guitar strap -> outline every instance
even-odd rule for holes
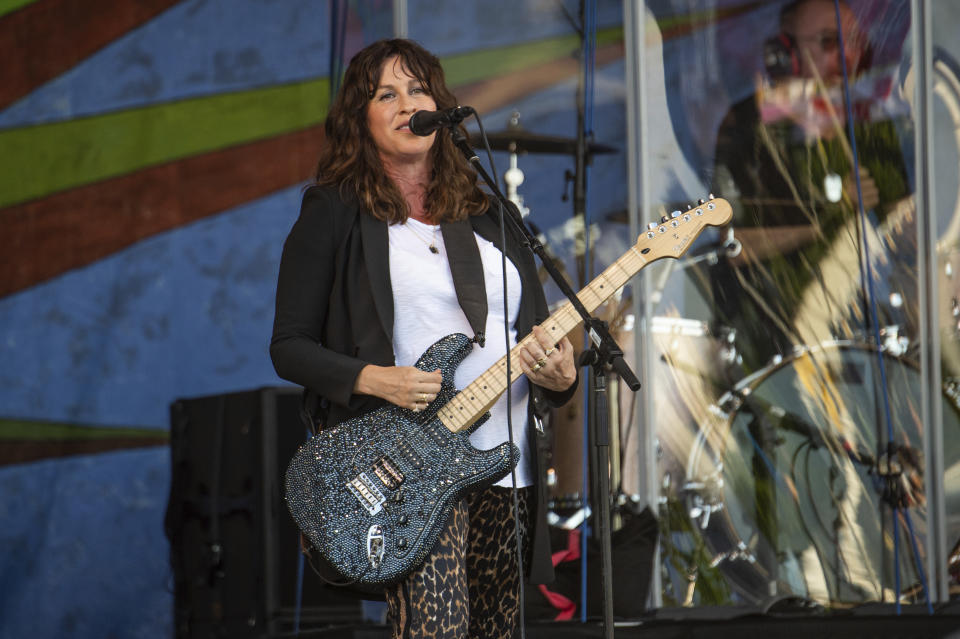
[[[474,340],[483,348],[485,340],[484,333],[488,309],[483,266],[473,229],[468,218],[457,222],[443,222],[440,226],[457,297],[459,304],[475,334]]]

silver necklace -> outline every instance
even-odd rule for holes
[[[426,245],[431,253],[435,254],[439,254],[439,250],[437,247],[437,232],[440,226],[435,226],[428,240],[422,235],[420,230],[413,225],[409,224],[409,220],[403,224],[422,242]]]

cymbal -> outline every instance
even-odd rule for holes
[[[567,154],[572,155],[576,153],[577,145],[577,139],[555,136],[550,136],[532,133],[521,129],[508,129],[487,135],[491,150],[510,151],[522,153]],[[587,142],[587,154],[606,154],[618,152],[617,148],[593,142]],[[476,146],[480,146],[482,142],[478,135],[476,139]]]

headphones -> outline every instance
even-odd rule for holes
[[[782,31],[775,36],[764,41],[763,46],[763,56],[764,66],[769,77],[774,80],[790,77],[796,77],[800,75],[800,63],[799,54],[794,36]]]
[[[775,36],[764,41],[763,46],[763,56],[764,66],[769,77],[774,80],[790,77],[799,77],[801,68],[800,59],[800,53],[795,38],[790,34],[782,31]],[[864,40],[858,56],[856,67],[848,70],[852,76],[865,71],[871,67],[873,53],[872,48],[868,40]]]

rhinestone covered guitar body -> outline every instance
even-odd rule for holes
[[[370,586],[395,582],[419,566],[435,544],[456,501],[466,493],[489,485],[506,475],[519,459],[519,450],[509,442],[487,451],[480,451],[470,444],[468,435],[488,417],[488,413],[470,427],[454,434],[435,415],[457,393],[453,383],[455,369],[472,349],[472,342],[463,334],[452,334],[438,341],[423,354],[415,366],[424,371],[442,370],[442,390],[427,409],[417,413],[391,405],[319,432],[298,450],[286,472],[286,501],[294,520],[320,554],[349,581]]]

